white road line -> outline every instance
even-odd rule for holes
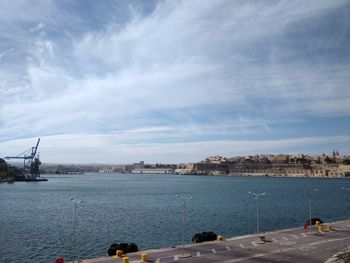
[[[216,252],[216,250],[214,249],[212,249],[212,253],[215,254]]]
[[[282,251],[278,249],[276,250],[272,250],[271,253],[280,253]]]
[[[176,254],[174,257],[174,261],[178,261],[178,256]]]
[[[201,254],[198,250],[196,253],[197,258],[198,257],[202,255]]]
[[[226,246],[226,249],[229,251],[231,251],[231,248],[228,246]]]
[[[240,244],[238,245],[242,248],[244,248],[246,247],[242,244]]]
[[[306,237],[307,237],[307,234],[306,233],[302,233],[303,236]]]
[[[254,246],[255,246],[259,245],[255,242],[252,242],[250,243]]]
[[[282,238],[285,240],[287,240],[289,239],[283,236]]]
[[[292,237],[296,239],[300,238],[299,237],[293,234],[291,234]]]
[[[232,263],[236,262],[245,261],[250,259],[262,257],[267,255],[270,253],[259,253],[261,254],[256,254],[252,256],[248,257],[236,258],[236,259],[224,261],[223,263]]]
[[[279,241],[275,238],[272,238],[272,241],[277,242]]]

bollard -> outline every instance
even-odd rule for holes
[[[332,225],[328,224],[326,226],[326,231],[329,232],[331,231],[331,226]]]
[[[121,250],[117,250],[116,252],[116,256],[119,257],[120,257],[125,253]]]
[[[128,257],[123,257],[122,260],[123,263],[129,263]]]
[[[56,257],[54,262],[57,263],[64,263],[64,258],[60,257]]]
[[[141,254],[141,262],[147,262],[148,260],[148,254]]]
[[[319,226],[320,225],[320,221],[316,221],[316,225]]]
[[[319,232],[323,232],[323,227],[324,226],[320,225],[319,224],[318,229]]]
[[[222,235],[218,235],[217,240],[219,241],[223,241],[223,236]]]

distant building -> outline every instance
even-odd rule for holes
[[[139,163],[134,163],[133,165],[134,169],[143,169],[144,167],[144,161],[140,161]]]
[[[137,169],[133,169],[131,172],[135,174],[174,174],[175,172],[175,170],[170,168],[135,168]]]

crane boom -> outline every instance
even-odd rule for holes
[[[38,147],[40,142],[40,138],[39,137],[35,147],[32,147],[26,151],[16,156],[9,156],[4,158],[7,159],[21,159],[24,161],[23,168],[24,173],[30,174],[30,177],[34,179],[38,177],[40,177],[39,166],[41,163],[37,154]]]
[[[40,138],[39,137],[36,145],[34,150],[34,152],[32,148],[32,157],[33,159],[36,155],[38,147],[40,142]]]

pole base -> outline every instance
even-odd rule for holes
[[[258,238],[257,243],[260,244],[264,244],[266,242],[265,237],[266,236],[258,236]]]
[[[183,253],[185,254],[180,254],[176,256],[179,258],[187,258],[192,257],[192,255],[188,253]]]

